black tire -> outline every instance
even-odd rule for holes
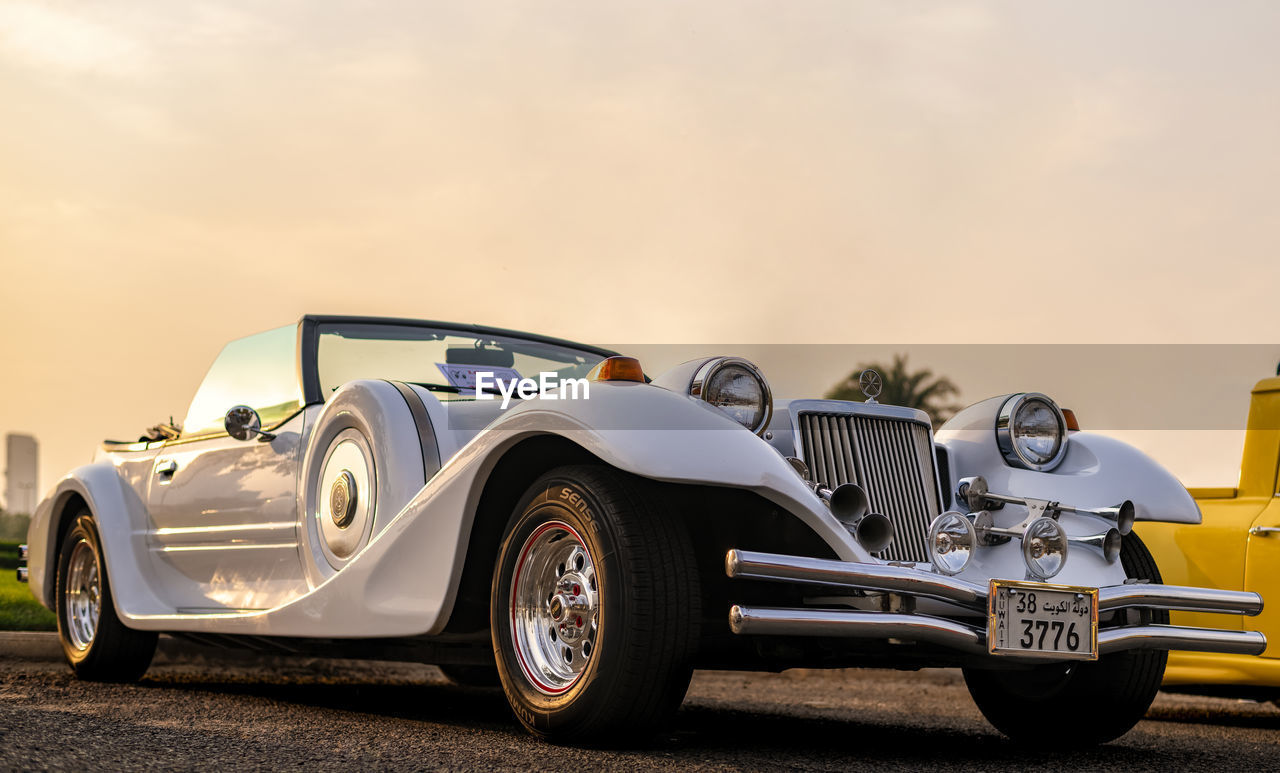
[[[446,664],[437,666],[449,681],[459,686],[479,688],[496,688],[502,686],[496,667],[489,666]]]
[[[691,677],[691,662],[697,646],[701,604],[697,570],[688,533],[666,504],[656,485],[605,466],[585,465],[558,468],[540,477],[520,500],[506,529],[494,572],[490,609],[495,657],[504,692],[518,720],[535,735],[551,740],[599,744],[642,740],[668,721],[681,704]],[[550,685],[563,691],[553,694],[535,685],[533,673],[517,653],[513,594],[516,566],[534,562],[534,540],[550,530],[552,542],[560,529],[568,547],[577,541],[594,567],[591,612],[582,613],[599,623],[586,629],[579,614],[576,628],[595,632],[593,638],[582,646],[581,671],[571,683]],[[559,639],[550,631],[548,637],[566,648],[574,632],[572,611],[559,628],[569,624],[569,634]],[[545,570],[563,580],[577,576],[561,565]],[[561,529],[567,524],[576,534]]]
[[[964,668],[965,682],[980,711],[992,725],[1018,743],[1043,743],[1046,728],[1070,727],[1069,742],[1081,747],[1109,742],[1125,734],[1145,715],[1159,689],[1167,663],[1168,651],[1134,650],[1102,656],[1098,661],[1047,665],[1028,670],[1001,671]],[[1127,577],[1157,583],[1163,582],[1153,557],[1135,533],[1124,536],[1120,558]],[[1169,612],[1158,610],[1140,613],[1148,616],[1147,622],[1168,624]],[[1136,609],[1126,614],[1138,616]]]
[[[154,655],[158,633],[131,629],[121,623],[114,607],[110,583],[95,521],[85,509],[77,514],[60,547],[56,579],[56,614],[58,634],[66,659],[78,678],[89,681],[120,682],[134,682],[145,673]],[[67,590],[71,559],[78,549],[90,551],[98,574],[98,618],[96,628],[86,641],[77,641],[78,634],[72,634]]]

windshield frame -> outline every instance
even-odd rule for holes
[[[360,325],[427,328],[476,336],[493,336],[519,339],[562,347],[605,358],[617,356],[617,352],[603,348],[558,338],[496,327],[428,320],[350,315],[306,315],[299,321],[299,375],[306,405],[323,404],[325,400],[321,387],[318,364],[319,339],[321,327],[327,325]]]

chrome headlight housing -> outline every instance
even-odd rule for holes
[[[758,368],[752,363],[744,359],[735,357],[722,357],[709,360],[700,367],[694,376],[690,386],[690,394],[703,400],[725,412],[736,421],[757,434],[764,431],[772,415],[772,396],[767,382]]]
[[[1011,396],[1001,408],[997,418],[996,431],[999,448],[1007,461],[1012,465],[1036,471],[1049,471],[1057,467],[1065,457],[1068,441],[1066,420],[1058,406],[1047,396],[1037,393],[1024,393]]]

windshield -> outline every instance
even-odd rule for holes
[[[344,383],[358,379],[384,379],[424,385],[439,393],[441,399],[473,399],[476,371],[493,373],[495,379],[528,378],[536,381],[542,373],[555,374],[555,378],[584,378],[603,357],[599,354],[558,345],[508,336],[480,335],[440,328],[361,323],[320,325],[317,356],[317,367],[322,393],[325,397]]]

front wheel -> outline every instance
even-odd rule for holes
[[[507,528],[496,565],[491,598],[491,629],[501,683],[516,716],[532,732],[548,739],[596,743],[644,737],[675,713],[689,684],[700,619],[700,592],[690,537],[654,484],[600,465],[561,467],[539,478],[522,498]]]
[[[158,635],[154,632],[139,631],[126,627],[119,619],[112,600],[111,590],[95,521],[87,510],[78,514],[62,543],[59,554],[56,588],[56,615],[58,634],[66,659],[78,677],[85,680],[121,682],[137,680],[147,669],[155,652]]]
[[[1129,731],[1146,714],[1162,682],[1168,654],[1162,650],[1133,650],[1105,656],[1096,661],[1038,666],[1030,670],[1006,671],[966,668],[963,676],[977,706],[990,723],[1007,736],[1020,743],[1041,743],[1050,728],[1070,728],[1067,738],[1076,746],[1090,746],[1114,740]],[[1159,584],[1161,577],[1155,561],[1136,534],[1130,533],[1122,543],[1121,560],[1128,577]],[[1168,611],[1153,611],[1152,622],[1169,623]]]

